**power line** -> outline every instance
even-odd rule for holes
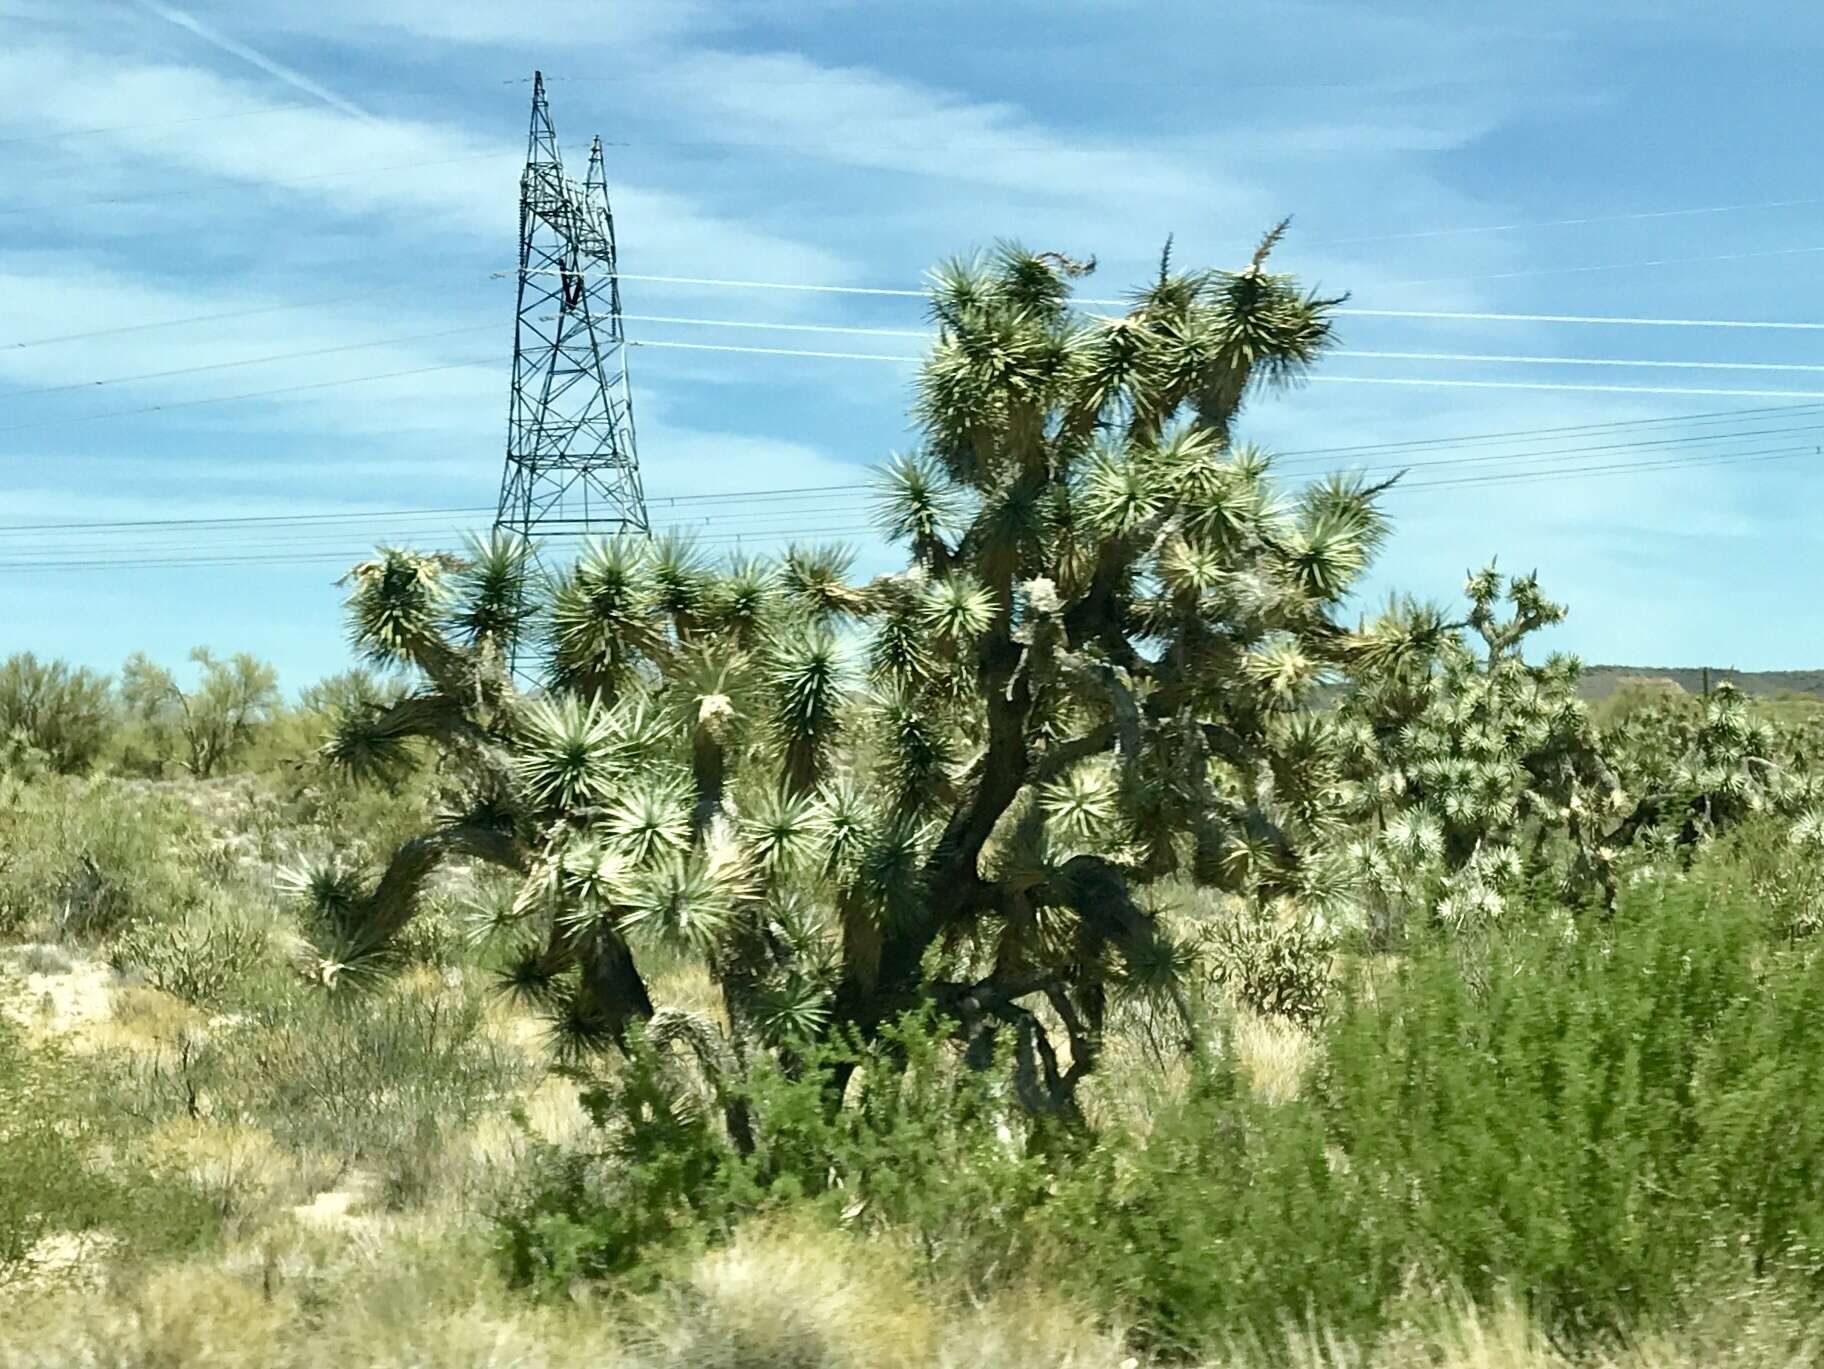
[[[1824,331],[1824,323],[1743,320],[1687,319],[1494,312],[1338,308],[1332,311],[1339,316],[1376,317],[1457,321],[1539,322],[1611,326],[1649,326]],[[707,277],[622,273],[622,280],[719,288],[753,289],[929,299],[933,293],[928,289],[898,289],[820,284],[757,281]],[[1077,305],[1126,306],[1133,302],[1127,299],[1081,297],[1071,301]],[[515,273],[497,272],[502,277]]]
[[[282,112],[322,108],[318,102],[312,101],[204,115],[197,115],[108,126],[64,130],[0,139],[0,146],[11,146],[36,142],[56,141],[66,138],[103,135],[157,128],[252,117]]]
[[[1728,463],[1765,454],[1786,455],[1817,451],[1816,442],[1734,451],[1726,450],[1601,465],[1588,458],[1701,444],[1720,444],[1824,430],[1824,425],[1652,438],[1633,442],[1596,444],[1533,452],[1508,452],[1367,467],[1369,471],[1506,464],[1532,469],[1484,471],[1447,481],[1452,484],[1499,482],[1523,476],[1579,475],[1596,470],[1648,470],[1687,464]],[[212,534],[243,538],[257,533],[258,540],[239,544],[264,550],[282,546],[342,546],[363,534],[346,528],[353,522],[368,531],[363,543],[390,536],[426,537],[463,536],[463,528],[381,529],[366,518],[436,515],[447,512],[487,512],[483,507],[462,510],[400,510],[367,516],[352,514],[249,517],[238,520],[139,520],[123,525],[41,525],[15,528],[13,536],[53,534],[61,527],[80,535],[123,530],[195,536]],[[758,537],[791,530],[778,524],[837,514],[858,514],[854,501],[871,493],[870,485],[803,487],[799,491],[759,490],[712,496],[680,496],[686,506],[694,498],[715,502],[700,513],[655,523],[660,530],[691,530],[714,519],[718,537]],[[15,542],[12,550],[40,556],[82,554],[97,548]],[[112,544],[107,551],[147,553],[176,550],[169,542]],[[735,502],[760,503],[759,511],[726,512]],[[234,544],[217,540],[208,551],[217,556],[234,549]],[[783,500],[798,500],[797,507],[782,510],[768,505]],[[1419,480],[1401,488],[1422,488],[1444,482]],[[840,503],[806,503],[836,497]]]
[[[198,365],[155,372],[147,372],[23,390],[10,390],[0,397],[10,399],[86,390],[103,386],[166,379],[277,362],[312,358],[380,347],[495,330],[499,325],[491,323],[337,345]]]
[[[1348,348],[1341,355],[1354,358],[1532,365],[1557,365],[1632,368],[1661,368],[1668,369],[1824,373],[1824,365],[1784,363],[1720,362],[1617,358],[1599,358],[1513,354],[1477,354],[1365,350]]]
[[[224,525],[224,520],[173,520],[148,527],[146,520],[124,525],[43,525],[13,529],[14,538],[66,530],[66,535],[95,535],[123,530],[196,536],[209,534],[243,537],[258,533],[257,546],[322,545],[326,536],[338,544],[360,534],[336,529],[353,523],[376,537],[442,535],[461,537],[463,528],[384,529],[375,525],[380,515],[329,515],[335,524],[325,523],[323,515],[297,515],[291,523],[272,518],[248,518]],[[1552,470],[1483,472],[1468,479],[1503,479],[1513,475],[1576,472],[1592,468],[1587,458],[1705,444],[1717,444],[1824,431],[1824,424],[1720,434],[1702,434],[1580,446],[1527,453],[1509,452],[1411,462],[1386,462],[1364,468],[1368,472],[1488,465],[1551,466]],[[719,504],[687,517],[654,522],[659,530],[687,530],[714,519],[718,527],[741,533],[775,532],[781,519],[795,521],[829,514],[858,512],[853,503],[873,493],[869,485],[814,487],[792,497],[769,491],[749,492],[741,502],[762,504],[759,511],[727,512],[733,496],[715,496]],[[1699,454],[1702,460],[1732,459],[1768,451],[1791,453],[1815,450],[1815,443]],[[15,541],[14,550],[43,554],[79,551],[83,548]],[[118,551],[164,550],[169,544],[139,543],[109,548]],[[766,506],[782,497],[797,498],[798,507],[780,510]],[[445,511],[396,511],[394,517],[414,512],[426,515],[452,512],[487,513],[487,508]],[[804,504],[802,500],[826,500],[833,496],[842,502]],[[230,544],[217,540],[213,549],[218,551]],[[273,535],[303,532],[304,538]],[[1630,463],[1647,470],[1653,463]],[[1430,481],[1406,486],[1422,487]]]
[[[155,330],[203,322],[223,321],[322,305],[342,303],[408,290],[422,290],[418,281],[370,287],[364,291],[263,306],[123,325],[0,344],[0,351],[19,350],[134,332]]]
[[[1552,323],[1597,326],[1625,326],[1771,330],[1824,331],[1824,323],[1774,321],[1665,318],[1630,316],[1587,316],[1581,315],[1425,310],[1395,310],[1356,308],[1336,308],[1333,312],[1339,315],[1445,321],[1478,321]]]
[[[1756,389],[1638,386],[1557,382],[1529,382],[1482,380],[1461,380],[1429,377],[1417,378],[1314,375],[1307,378],[1311,383],[1400,386],[1409,387],[1490,389],[1537,392],[1556,392],[1724,397],[1770,398],[1824,400],[1824,391],[1762,390]]]
[[[1824,391],[1604,385],[1561,382],[1514,382],[1436,378],[1359,377],[1314,375],[1305,378],[1312,383],[1404,386],[1411,387],[1466,388],[1558,392],[1762,398],[1805,400],[1824,400]],[[760,354],[916,365],[922,358],[911,356],[666,341],[632,340],[629,346],[729,353]]]
[[[1704,370],[1824,373],[1824,364],[1717,362],[1649,359],[1394,351],[1349,349],[1347,356],[1371,359],[1439,361],[1448,362]],[[487,323],[219,362],[6,392],[1,398],[21,398],[80,391],[103,386],[165,379],[291,360],[306,359],[392,345],[491,331],[498,325]],[[627,320],[669,325],[846,335],[921,338],[936,336],[932,331],[700,318],[686,316],[624,314]],[[878,354],[709,345],[642,339],[633,345],[794,355],[809,357],[895,361],[913,359]]]
[[[219,525],[283,525],[322,522],[354,521],[363,519],[451,515],[492,511],[492,506],[461,506],[457,507],[377,511],[372,513],[339,513],[272,515],[242,515],[207,518],[134,520],[107,522],[71,522],[52,524],[15,524],[0,526],[0,533],[82,530],[119,530],[147,528],[201,529]]]
[[[220,528],[208,530],[209,551],[216,553],[241,548],[265,550],[278,547],[373,546],[393,539],[459,541],[482,529],[437,523],[407,528],[387,528],[370,525],[273,528]],[[836,516],[857,517],[868,513],[866,506],[857,507],[857,495],[839,501],[792,509],[733,514],[707,513],[652,524],[658,532],[683,533],[695,542],[704,536],[764,536],[791,531],[806,520]],[[205,536],[205,530],[162,529],[142,533],[136,540],[124,541],[110,536],[103,544],[11,538],[5,550],[43,556],[56,555],[200,550],[190,544]],[[75,532],[48,535],[64,538],[92,535]]]
[[[1678,423],[1710,422],[1764,416],[1784,416],[1816,411],[1822,406],[1815,404],[1770,406],[1756,409],[1710,410],[1701,413],[1505,431],[1499,432],[1404,440],[1395,442],[1299,449],[1281,453],[1281,457],[1298,457],[1432,447],[1440,445],[1474,445],[1503,440],[1539,440],[1549,435],[1640,428]]]
[[[1662,461],[1617,463],[1564,470],[1484,473],[1472,476],[1415,482],[1395,487],[1395,491],[1582,479],[1784,460],[1808,453],[1824,453],[1818,445],[1803,445],[1764,451],[1666,459]],[[124,557],[58,561],[0,562],[0,571],[15,573],[42,573],[189,568],[274,566],[339,563],[371,553],[367,549],[336,552],[233,556]],[[868,527],[844,525],[769,534],[733,533],[699,539],[698,545],[738,546],[745,542],[773,544],[791,537],[840,537],[862,535],[875,530]]]
[[[445,363],[397,371],[280,387],[231,395],[172,401],[129,409],[73,415],[4,426],[0,426],[0,434],[74,423],[140,415],[165,411],[322,390],[347,385],[410,377],[453,370],[498,365],[498,357],[482,360]]]
[[[1794,405],[1751,410],[1731,410],[1587,424],[1450,435],[1393,442],[1290,450],[1275,454],[1277,462],[1312,462],[1314,458],[1430,450],[1440,447],[1535,442],[1577,434],[1630,432],[1680,423],[1709,423],[1746,418],[1757,420],[1817,413],[1824,405]],[[358,523],[366,527],[383,520],[426,518],[491,512],[491,506],[452,506],[448,507],[298,514],[219,515],[212,517],[9,524],[0,526],[0,534],[33,534],[67,531],[82,535],[157,529],[206,532],[251,527],[284,527]],[[1731,441],[1819,430],[1809,424],[1774,428],[1756,427],[1725,433],[1699,433],[1531,452],[1501,452],[1475,457],[1448,457],[1433,461],[1386,461],[1363,468],[1368,471],[1559,459],[1568,456]],[[865,494],[874,487],[864,482],[653,496],[652,503],[663,508],[791,503],[833,495]]]
[[[1459,467],[1508,462],[1514,463],[1558,460],[1576,456],[1598,456],[1622,452],[1734,442],[1801,433],[1824,432],[1824,425],[1795,425],[1791,427],[1751,429],[1735,433],[1691,435],[1525,452],[1499,452],[1481,455],[1444,457],[1427,460],[1386,460],[1359,468],[1363,473],[1419,469],[1441,466]]]
[[[69,138],[95,136],[160,128],[245,119],[306,110],[321,110],[325,107],[317,99],[292,103],[261,106],[201,115],[184,116],[105,126],[48,131],[0,139],[0,147],[40,142],[54,142]],[[378,104],[404,100],[423,101],[449,97],[449,89],[395,89],[382,92],[363,91],[361,98],[364,104]]]
[[[797,357],[919,364],[924,358],[912,356],[762,347],[727,344],[715,344],[646,340],[630,340],[628,345],[636,347],[705,351],[723,353],[767,354]]]
[[[1824,253],[1824,246],[1812,246],[1681,257],[1649,259],[1641,261],[1516,270],[1503,272],[1435,278],[1414,279],[1389,282],[1394,287],[1478,281],[1502,280],[1654,268],[1675,265],[1703,264]]]
[[[213,517],[46,524],[13,524],[0,526],[0,533],[59,531],[79,529],[104,531],[148,528],[203,529],[218,525],[283,525],[300,523],[359,521],[378,518],[442,516],[494,512],[494,505],[334,513],[267,515],[238,515]],[[718,503],[745,501],[771,502],[852,491],[864,491],[873,487],[865,483],[857,483],[732,491],[718,493],[653,496],[652,503],[664,505]]]
[[[628,313],[622,316],[630,321],[664,324],[753,329],[772,331],[792,331],[849,335],[930,338],[935,336],[935,331],[930,329],[899,329],[716,319],[662,315],[647,315]]]
[[[1566,472],[1552,471],[1501,473],[1418,482],[1411,485],[1394,487],[1416,489],[1521,483],[1543,480],[1566,480],[1676,469],[1755,463],[1788,459],[1805,454],[1824,455],[1824,449],[1816,445],[1807,445],[1762,452],[1745,453],[1703,458],[1688,458],[1640,463],[1622,463],[1578,469]]]
[[[0,561],[0,570],[12,573],[96,569],[133,569],[209,565],[242,565],[346,562],[350,558],[372,556],[373,547],[343,552],[334,551],[275,555],[177,557],[95,558],[77,561]],[[730,533],[699,539],[698,545],[735,547],[749,542],[772,546],[791,536],[834,538],[857,536],[873,532],[872,527],[844,525],[800,529],[797,533]]]
[[[1809,331],[1824,331],[1824,323],[1449,311],[1340,308],[1332,312],[1347,316],[1471,322],[1531,322],[1587,325]],[[0,350],[15,350],[206,322],[215,322],[363,299],[375,295],[421,288],[414,284],[379,285],[364,291],[283,303],[128,324],[0,344]],[[619,273],[619,279],[648,283],[929,299],[930,291],[847,286],[730,280],[715,278]],[[832,325],[778,324],[766,326],[789,330],[841,332],[885,336],[928,336],[928,330],[838,328]],[[719,321],[664,315],[630,315],[626,318],[655,323],[692,323],[708,326],[756,326],[737,321]],[[1101,307],[1126,305],[1132,301],[1110,298],[1081,298],[1074,303]],[[504,279],[517,272],[487,272],[486,279]]]

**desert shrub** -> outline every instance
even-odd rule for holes
[[[1421,946],[1392,978],[1344,1000],[1324,1033],[1323,1056],[1300,1098],[1271,1107],[1258,1101],[1219,1055],[1189,1097],[1142,1140],[1111,1138],[1048,1216],[1071,1239],[1078,1286],[1133,1315],[1154,1344],[1183,1352],[1212,1348],[1237,1333],[1269,1338],[1314,1316],[1348,1335],[1375,1336],[1397,1316],[1403,1290],[1453,1288],[1482,1303],[1514,1288],[1555,1333],[1587,1336],[1643,1320],[1675,1323],[1684,1295],[1723,1261],[1734,1274],[1814,1277],[1824,1240],[1824,961],[1773,954],[1758,936],[1753,910],[1714,886],[1689,882],[1632,891],[1611,926],[1574,933],[1541,924],[1493,942],[1476,965],[1448,946]]]
[[[1233,915],[1206,924],[1200,937],[1203,962],[1212,981],[1254,1012],[1308,1025],[1323,1013],[1329,987],[1336,938],[1309,917],[1243,908]]]
[[[85,668],[71,668],[61,660],[41,662],[31,653],[21,653],[0,662],[0,769],[8,768],[4,758],[10,754],[22,761],[30,756],[52,773],[75,774],[87,771],[102,752],[116,720],[107,679]]]
[[[122,665],[119,693],[139,731],[135,753],[150,773],[167,773],[175,768],[199,779],[222,773],[240,757],[282,706],[274,668],[244,652],[222,660],[200,646],[188,656],[198,669],[198,681],[192,689],[184,690],[169,671],[137,652]]]
[[[396,940],[395,949],[405,963],[441,971],[451,969],[463,961],[469,947],[470,935],[461,896],[455,890],[445,889],[427,900],[422,911]]]
[[[1026,1213],[1043,1193],[1044,1168],[1019,1112],[985,1070],[963,1068],[931,1024],[908,1020],[887,1031],[879,1045],[807,1049],[788,1071],[767,1061],[729,1078],[696,1082],[649,1036],[639,1039],[623,1068],[584,1094],[600,1143],[587,1151],[538,1146],[521,1186],[496,1215],[498,1254],[514,1282],[558,1290],[578,1279],[648,1277],[662,1270],[664,1250],[719,1239],[754,1215],[787,1207],[830,1225],[882,1233],[909,1246],[926,1269],[984,1284],[1004,1279],[1018,1266]],[[860,1064],[849,1084],[853,1107],[833,1107],[832,1076],[842,1061]]]
[[[267,962],[270,938],[265,927],[211,906],[174,921],[147,921],[131,924],[109,947],[109,960],[116,970],[187,1002],[200,1006],[217,1004]]]
[[[403,1207],[421,1200],[447,1173],[439,1163],[447,1137],[468,1129],[490,1112],[506,1109],[535,1068],[520,1051],[497,1040],[485,1027],[486,998],[480,989],[409,978],[381,992],[327,998],[309,991],[290,974],[273,974],[254,992],[241,994],[238,1019],[198,1037],[180,1033],[122,1083],[143,1115],[159,1121],[197,1111],[263,1128],[286,1148],[369,1173],[387,1202]]]
[[[1813,815],[1791,823],[1772,813],[1762,813],[1750,818],[1698,852],[1692,864],[1702,878],[1735,883],[1743,892],[1748,903],[1772,935],[1794,942],[1809,937],[1824,928],[1824,821]]]
[[[0,777],[0,935],[59,934],[82,938],[105,936],[132,921],[177,917],[201,902],[207,888],[190,862],[199,823],[176,798],[113,781],[54,779],[28,785]]]
[[[147,1255],[181,1249],[207,1236],[211,1227],[210,1213],[178,1177],[138,1158],[137,1134],[127,1119],[95,1101],[96,1079],[52,1041],[27,1039],[23,1027],[0,1010],[0,1177],[0,1285],[31,1273],[40,1258],[46,1238],[64,1234],[78,1239],[106,1234],[126,1256]]]

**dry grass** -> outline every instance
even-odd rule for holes
[[[1143,1369],[1114,1332],[1100,1328],[1049,1290],[1028,1287],[977,1303],[919,1280],[892,1251],[862,1239],[788,1223],[749,1227],[730,1246],[690,1261],[661,1291],[639,1299],[534,1302],[500,1285],[471,1225],[445,1216],[419,1215],[320,1226],[281,1217],[257,1237],[242,1237],[205,1258],[163,1267],[122,1284],[26,1289],[0,1303],[0,1369],[71,1365],[129,1369],[362,1369],[406,1365],[427,1369],[591,1364],[602,1369],[1122,1369]],[[1797,1311],[1769,1289],[1717,1297],[1711,1318],[1677,1336],[1653,1335],[1579,1360],[1566,1357],[1513,1302],[1485,1310],[1442,1306],[1426,1322],[1371,1349],[1306,1332],[1266,1353],[1241,1348],[1205,1363],[1204,1369],[1257,1369],[1269,1362],[1310,1369],[1787,1369],[1817,1364],[1823,1348]]]
[[[1316,1053],[1316,1045],[1307,1031],[1282,1019],[1262,1016],[1237,1007],[1230,1038],[1238,1069],[1256,1094],[1268,1102],[1283,1103],[1296,1097]]]
[[[302,1204],[334,1176],[327,1164],[315,1164],[279,1145],[269,1132],[253,1125],[184,1116],[163,1124],[147,1138],[148,1157],[158,1166],[175,1168],[204,1197],[215,1212],[241,1229],[255,1226],[286,1208]]]

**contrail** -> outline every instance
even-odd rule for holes
[[[186,12],[155,0],[137,0],[141,7],[283,82],[351,116],[370,122],[373,116],[300,73],[273,60],[256,50],[223,34]]]

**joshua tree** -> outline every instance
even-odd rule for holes
[[[1568,856],[1562,879],[1572,900],[1612,894],[1602,835],[1620,819],[1625,798],[1602,756],[1586,706],[1575,692],[1581,667],[1575,658],[1555,654],[1537,666],[1524,660],[1525,639],[1563,619],[1566,610],[1542,595],[1536,576],[1503,578],[1492,565],[1468,576],[1466,619],[1452,624],[1435,608],[1400,599],[1360,634],[1353,684],[1340,709],[1351,822],[1367,828],[1350,845],[1361,880],[1361,904],[1375,932],[1392,932],[1411,910],[1460,926],[1498,918],[1507,896],[1562,848]]]
[[[1774,811],[1789,815],[1818,807],[1821,786],[1808,765],[1809,746],[1782,749],[1780,733],[1768,720],[1751,716],[1746,698],[1727,681],[1703,700],[1663,699],[1632,711],[1606,732],[1604,744],[1641,798],[1611,839],[1615,845],[1636,841],[1647,847],[1663,849],[1696,844],[1756,812]]]
[[[1332,617],[1384,535],[1371,487],[1333,478],[1277,500],[1264,456],[1230,437],[1248,395],[1295,379],[1328,345],[1330,306],[1265,268],[1277,229],[1239,272],[1161,272],[1120,317],[1085,317],[1068,302],[1078,263],[1011,247],[933,272],[937,341],[919,382],[920,449],[888,462],[880,478],[880,526],[910,554],[906,572],[855,585],[841,551],[797,548],[777,562],[709,566],[682,540],[596,545],[549,584],[507,543],[478,544],[465,561],[387,551],[350,573],[353,639],[372,662],[410,671],[415,690],[397,704],[351,711],[326,748],[338,764],[383,770],[413,736],[440,747],[457,790],[444,825],[401,848],[375,884],[331,867],[303,877],[317,910],[326,980],[379,968],[435,864],[457,854],[504,866],[523,881],[508,920],[525,940],[511,982],[549,1005],[570,1048],[610,1043],[655,1010],[639,967],[641,942],[659,937],[701,955],[722,990],[735,1051],[843,1029],[869,1035],[903,1012],[935,1008],[986,1062],[1010,1033],[1019,1095],[1033,1109],[1070,1113],[1075,1085],[1094,1066],[1110,990],[1172,994],[1185,951],[1160,925],[1154,893],[1187,879],[1251,902],[1317,906],[1345,891],[1332,846],[1340,756],[1331,724],[1302,706],[1321,674],[1351,662],[1366,642]],[[541,649],[545,689],[522,697],[502,662]]]

